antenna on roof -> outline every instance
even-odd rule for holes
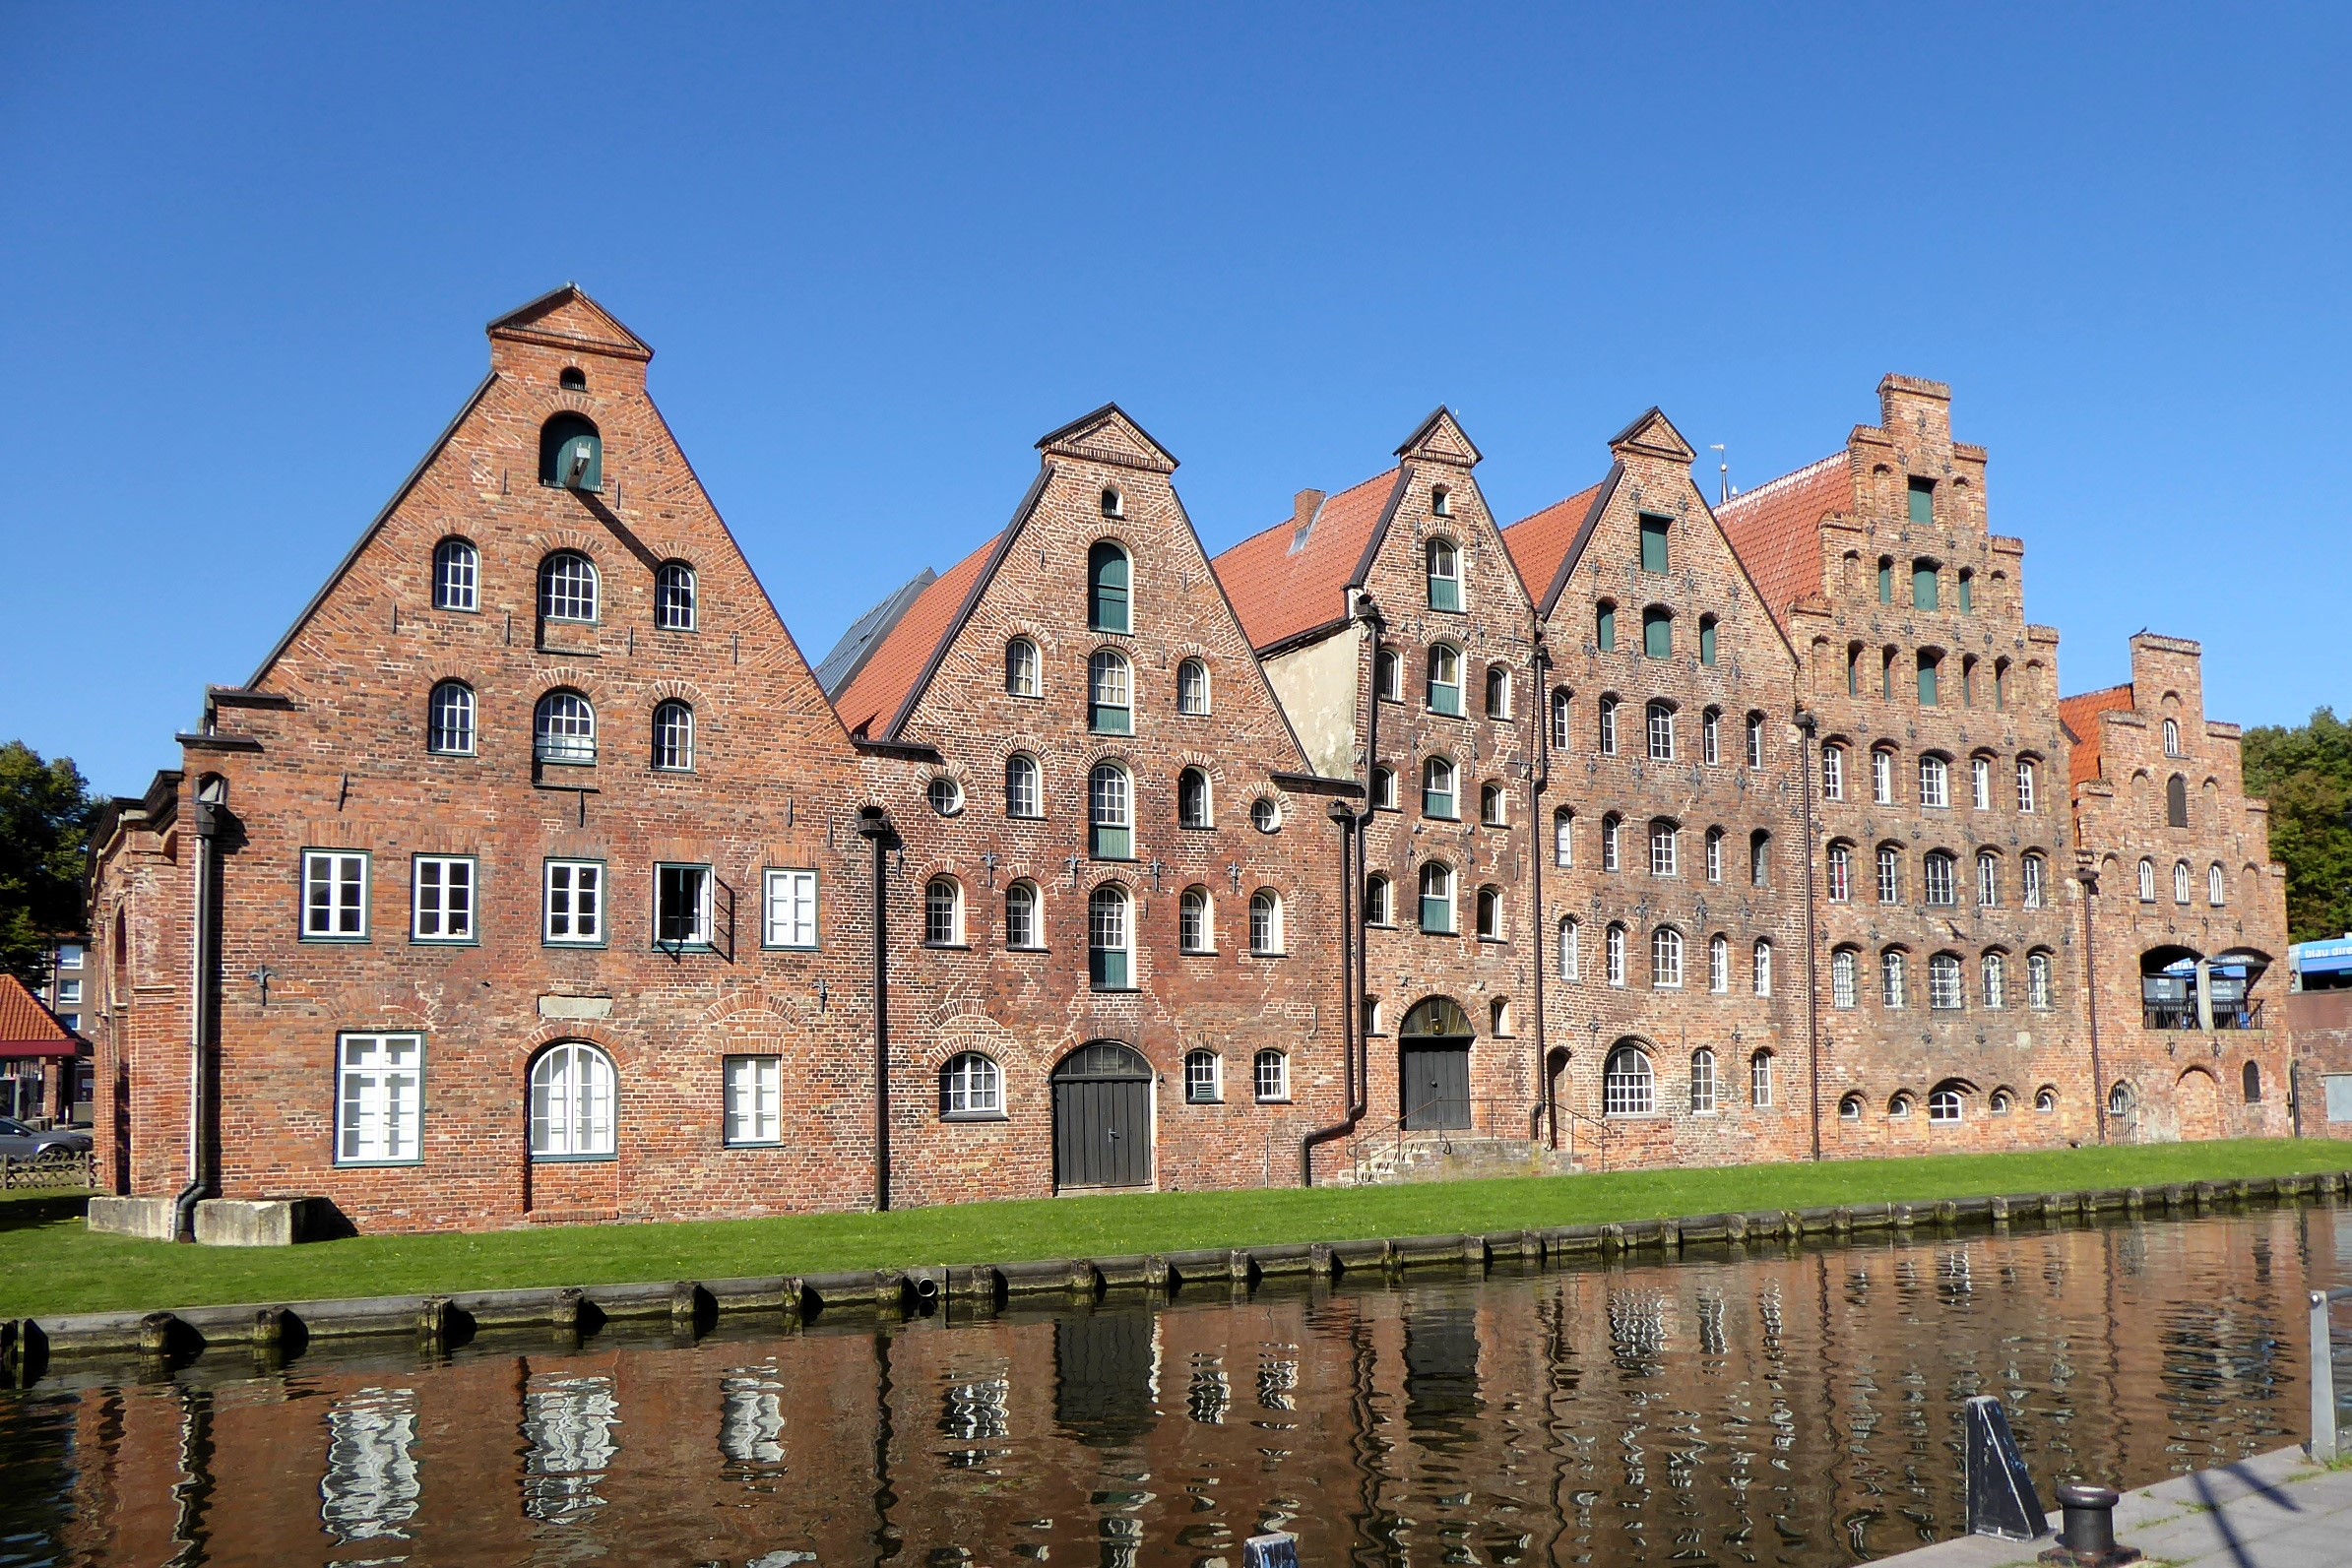
[[[1710,444],[1710,449],[1719,454],[1720,487],[1719,504],[1730,500],[1735,492],[1728,478],[1728,459],[1726,446],[1720,443]]]

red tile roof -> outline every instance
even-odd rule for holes
[[[1527,590],[1540,611],[1544,610],[1561,567],[1578,538],[1596,501],[1608,483],[1606,479],[1505,528],[1500,534]]]
[[[851,735],[876,739],[888,738],[902,707],[924,675],[1003,537],[1001,533],[929,585],[904,613],[887,638],[872,651],[853,681],[835,698],[836,709]]]
[[[1213,566],[1253,648],[1261,651],[1344,618],[1349,613],[1345,590],[1354,583],[1374,532],[1387,513],[1399,472],[1393,469],[1324,501],[1303,534],[1293,518],[1238,543],[1213,559]]]
[[[2129,710],[2136,705],[2133,684],[2128,683],[2060,700],[2059,709],[2060,719],[2070,742],[2070,785],[2074,787],[2103,777],[2103,725],[2099,716],[2111,711]]]
[[[0,974],[0,1056],[19,1057],[49,1055],[66,1056],[76,1055],[77,1039],[33,995],[21,979],[9,974]]]
[[[1788,607],[1806,596],[1821,593],[1822,569],[1819,524],[1824,517],[1851,511],[1853,502],[1848,455],[1841,451],[1716,506],[1716,520],[1748,571],[1767,606],[1786,634]]]

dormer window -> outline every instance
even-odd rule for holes
[[[1120,492],[1114,487],[1107,487],[1102,490],[1100,498],[1100,508],[1102,516],[1114,519],[1123,517],[1123,499]]]
[[[602,439],[594,423],[581,415],[567,412],[552,417],[543,425],[540,439],[540,477],[542,485],[594,492],[602,489]]]
[[[559,384],[562,390],[585,392],[587,385],[585,372],[577,366],[563,368],[559,375]]]

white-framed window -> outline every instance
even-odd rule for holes
[[[1844,778],[1845,748],[1832,742],[1823,745],[1821,752],[1821,796],[1826,801],[1841,801],[1845,798]]]
[[[1858,1005],[1857,955],[1853,949],[1839,949],[1832,954],[1832,985],[1833,1007],[1840,1010],[1852,1010]]]
[[[1043,947],[1040,920],[1040,893],[1034,882],[1023,879],[1008,884],[1005,896],[1005,946],[1014,950],[1035,950]]]
[[[336,1163],[343,1164],[414,1163],[421,1160],[423,1039],[419,1034],[343,1034],[338,1040],[338,1122]]]
[[[1374,668],[1374,688],[1377,699],[1393,702],[1403,702],[1403,670],[1401,658],[1393,647],[1381,647],[1375,652]]]
[[[1977,880],[1977,903],[1989,909],[2000,905],[1999,856],[1990,850],[1980,850],[1976,858]]]
[[[738,1055],[726,1057],[723,1064],[724,1097],[722,1137],[728,1146],[775,1145],[781,1142],[781,1058],[770,1055]]]
[[[1278,956],[1284,952],[1283,909],[1279,895],[1269,889],[1261,889],[1252,895],[1249,909],[1250,953],[1260,956]]]
[[[1760,770],[1764,761],[1764,744],[1765,722],[1761,714],[1749,714],[1746,721],[1747,765],[1751,770]]]
[[[1185,1059],[1185,1096],[1187,1103],[1204,1104],[1221,1102],[1223,1098],[1222,1058],[1216,1052],[1206,1049],[1194,1049],[1187,1053]]]
[[[1717,1086],[1716,1059],[1713,1050],[1702,1047],[1692,1053],[1690,1066],[1689,1108],[1693,1115],[1713,1115],[1717,1109]]]
[[[1952,954],[1937,954],[1931,958],[1929,971],[1931,1010],[1942,1011],[1962,1009],[1965,1005],[1966,987],[1961,961]]]
[[[697,621],[697,578],[693,568],[682,560],[663,563],[657,572],[656,625],[660,630],[694,631]]]
[[[1505,934],[1502,897],[1500,888],[1492,884],[1478,889],[1475,905],[1475,933],[1481,940],[1501,940]]]
[[[1482,785],[1480,818],[1482,826],[1500,827],[1508,825],[1508,794],[1504,785],[1498,782],[1490,782]]]
[[[477,723],[477,700],[475,691],[463,681],[447,680],[438,683],[432,688],[428,703],[428,751],[445,755],[473,755],[476,749]]]
[[[1607,1059],[1604,1080],[1604,1114],[1620,1116],[1652,1114],[1655,1102],[1654,1077],[1647,1055],[1629,1043],[1615,1048]]]
[[[368,936],[368,903],[369,855],[361,850],[304,850],[301,858],[303,888],[301,930],[302,939],[317,941],[365,941]]]
[[[84,967],[87,952],[83,945],[76,943],[65,943],[58,946],[56,953],[56,968],[61,971],[78,971]]]
[[[2153,859],[2143,857],[2137,864],[2137,897],[2142,904],[2153,904],[2156,900],[2156,875]]]
[[[2034,761],[2029,758],[2019,758],[2016,765],[2016,782],[2018,809],[2021,813],[2032,813],[2036,810],[2037,790],[2037,769]]]
[[[1614,812],[1604,816],[1601,829],[1602,860],[1601,869],[1605,872],[1619,872],[1621,867],[1621,819]]]
[[[1979,756],[1971,759],[1971,802],[1974,810],[1992,810],[1992,759]]]
[[[2050,953],[2037,951],[2028,955],[2029,1005],[2035,1011],[2049,1011],[2053,1005],[2053,961]]]
[[[1863,1100],[1859,1095],[1849,1095],[1840,1099],[1838,1114],[1842,1121],[1859,1122],[1863,1114]]]
[[[1374,809],[1399,810],[1399,794],[1396,771],[1386,766],[1376,766],[1371,770],[1370,804]]]
[[[466,538],[454,536],[442,539],[436,546],[433,559],[433,604],[435,608],[471,612],[478,610],[479,556],[477,547]]]
[[[1090,983],[1095,990],[1127,990],[1133,986],[1133,957],[1131,949],[1131,904],[1125,889],[1114,884],[1095,888],[1089,898],[1089,944]]]
[[[933,774],[925,784],[925,801],[935,813],[943,817],[953,817],[961,814],[964,808],[964,794],[961,783],[950,773]]]
[[[2186,906],[2192,901],[2192,875],[2188,862],[2184,860],[2176,862],[2173,876],[2175,904]]]
[[[1901,898],[1901,863],[1900,852],[1894,846],[1881,846],[1876,852],[1876,889],[1878,902],[1882,904],[1900,903]]]
[[[1258,1102],[1283,1102],[1290,1098],[1289,1064],[1287,1055],[1280,1050],[1268,1049],[1256,1053],[1253,1063],[1254,1094]]]
[[[815,949],[818,945],[818,914],[819,873],[813,869],[770,869],[765,871],[763,881],[763,946],[781,949]]]
[[[953,877],[933,877],[925,886],[924,918],[924,944],[936,947],[952,947],[964,945],[963,898],[961,885]]]
[[[1907,955],[1900,949],[1889,949],[1882,956],[1882,1005],[1891,1010],[1901,1010],[1907,1006]]]
[[[1554,847],[1556,866],[1571,869],[1574,865],[1574,811],[1563,806],[1556,811],[1554,822]]]
[[[1927,755],[1920,758],[1920,806],[1927,808],[1944,808],[1948,806],[1948,762],[1940,756]]]
[[[1931,1092],[1929,1098],[1929,1121],[1931,1125],[1956,1125],[1961,1122],[1963,1113],[1963,1097],[1957,1089],[1946,1086],[1939,1086]]]
[[[1035,699],[1041,696],[1039,645],[1027,637],[1016,637],[1007,642],[1005,659],[1005,686],[1008,694],[1020,698]]]
[[[2223,907],[2226,901],[2226,879],[2222,865],[2216,861],[2209,866],[2207,881],[2208,904],[2215,908]]]
[[[1752,993],[1758,997],[1768,997],[1772,995],[1773,973],[1773,950],[1769,940],[1760,939],[1754,942],[1752,949]]]
[[[1770,886],[1770,856],[1771,835],[1766,830],[1757,830],[1750,834],[1749,874],[1750,885],[1759,888]]]
[[[1932,850],[1924,858],[1924,885],[1926,902],[1932,906],[1952,906],[1956,904],[1956,865],[1954,856],[1944,850]]]
[[[1377,926],[1390,926],[1394,920],[1394,896],[1392,883],[1384,873],[1372,873],[1367,878],[1364,903],[1364,917],[1367,924]]]
[[[1455,880],[1452,868],[1442,861],[1424,862],[1419,873],[1419,926],[1425,934],[1455,934]]]
[[[1660,926],[1654,930],[1652,940],[1652,983],[1654,988],[1680,988],[1683,984],[1683,935],[1672,926]]]
[[[1707,831],[1704,841],[1704,872],[1706,880],[1712,883],[1720,883],[1723,879],[1723,856],[1724,831],[1719,827],[1712,827]]]
[[[1717,709],[1709,708],[1703,712],[1701,734],[1703,763],[1708,766],[1717,766],[1720,761],[1720,714]]]
[[[476,939],[477,862],[473,856],[416,855],[413,861],[413,939],[419,942],[471,942]]]
[[[616,1074],[609,1055],[587,1041],[563,1041],[550,1046],[534,1061],[530,1074],[530,1152],[534,1159],[551,1160],[610,1158],[615,1152]]]
[[[2021,857],[2021,903],[2026,909],[2038,909],[2044,907],[2046,898],[2045,879],[2045,861],[2039,853],[2028,853]]]
[[[61,1008],[78,1007],[83,1003],[83,981],[78,978],[60,978],[56,983],[57,1006]]]
[[[1599,752],[1606,757],[1618,755],[1618,714],[1621,703],[1614,697],[1603,697],[1598,707],[1597,737]]]
[[[1207,716],[1211,711],[1210,679],[1206,663],[1197,658],[1187,658],[1179,663],[1177,673],[1177,712],[1185,716]]]
[[[1123,654],[1112,649],[1101,649],[1091,655],[1089,666],[1090,727],[1093,732],[1125,735],[1134,732],[1131,700],[1131,666]]]
[[[1007,757],[1005,768],[1005,813],[1009,819],[1034,819],[1042,816],[1042,775],[1037,759],[1026,753],[1016,752]]]
[[[1109,762],[1097,765],[1091,772],[1089,782],[1089,854],[1098,859],[1129,859],[1133,855],[1132,821],[1133,782],[1123,767]]]
[[[691,771],[694,766],[694,715],[691,706],[683,701],[669,700],[656,706],[653,721],[652,766],[657,771]]]
[[[1428,649],[1427,706],[1431,713],[1457,718],[1463,712],[1460,652],[1449,644],[1437,643]]]
[[[1675,711],[1672,705],[1654,700],[1645,706],[1647,754],[1651,761],[1672,762],[1676,754]]]
[[[1876,748],[1872,751],[1872,783],[1874,803],[1881,805],[1892,804],[1894,799],[1893,771],[1894,753],[1886,748]]]
[[[1770,1108],[1773,1103],[1774,1056],[1770,1050],[1757,1050],[1750,1057],[1750,1102],[1756,1108]]]
[[[542,911],[542,941],[550,945],[595,945],[604,941],[604,866],[597,861],[549,859],[544,865]]]
[[[1430,757],[1425,761],[1423,772],[1423,814],[1427,817],[1442,820],[1457,820],[1459,815],[1458,775],[1455,765],[1447,758]]]
[[[1575,916],[1564,916],[1557,925],[1557,958],[1559,977],[1564,982],[1580,981],[1580,923]]]
[[[2167,717],[2163,721],[2162,731],[2164,756],[2177,757],[2182,756],[2181,731],[2177,721]]]
[[[1197,885],[1185,889],[1179,900],[1179,947],[1185,953],[1205,953],[1213,951],[1215,938],[1213,897],[1207,887]]]
[[[1004,1115],[1003,1076],[999,1064],[984,1053],[967,1051],[952,1056],[941,1068],[940,1112],[943,1118],[993,1119]]]
[[[1608,986],[1622,988],[1626,982],[1626,931],[1622,923],[1612,923],[1607,929],[1605,939],[1605,976]]]
[[[1649,857],[1651,875],[1661,877],[1673,877],[1679,875],[1679,828],[1671,822],[1662,819],[1651,823],[1649,833]]]
[[[657,864],[656,875],[655,943],[666,950],[710,948],[714,939],[714,879],[709,866],[680,864]]]
[[[575,691],[559,689],[541,696],[535,711],[535,757],[542,764],[583,765],[595,763],[597,755],[595,712],[587,697]]]
[[[1426,547],[1428,601],[1430,609],[1445,612],[1458,612],[1463,608],[1459,552],[1453,541],[1442,536],[1434,536],[1428,540]]]
[[[1730,990],[1730,944],[1727,936],[1718,933],[1710,938],[1708,948],[1708,988],[1711,993],[1724,994]]]
[[[1997,950],[1985,952],[1981,960],[1981,973],[1983,1006],[1989,1010],[2003,1010],[2006,1002],[2005,968],[2005,955]]]
[[[1550,707],[1551,730],[1550,738],[1552,750],[1564,752],[1570,749],[1572,694],[1566,687],[1553,690]]]
[[[543,620],[592,623],[598,619],[599,584],[597,570],[585,555],[567,550],[552,553],[540,564],[539,609]]]
[[[1488,664],[1485,674],[1485,704],[1487,718],[1508,721],[1513,715],[1513,695],[1510,670],[1498,660]]]
[[[1828,848],[1825,867],[1826,897],[1831,903],[1846,903],[1851,901],[1852,847],[1844,843],[1833,843]]]

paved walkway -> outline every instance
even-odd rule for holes
[[[2332,1568],[2352,1562],[2352,1469],[2328,1471],[2316,1468],[2298,1447],[2273,1452],[2222,1469],[2178,1477],[2125,1494],[2114,1515],[2120,1543],[2137,1547],[2151,1563],[2200,1568]],[[2027,1544],[1975,1537],[1945,1541],[1883,1561],[1909,1568],[1996,1568],[2034,1563],[2037,1553],[2055,1543],[2054,1534]],[[2043,1485],[2054,1529],[2061,1522],[2051,1487]]]

